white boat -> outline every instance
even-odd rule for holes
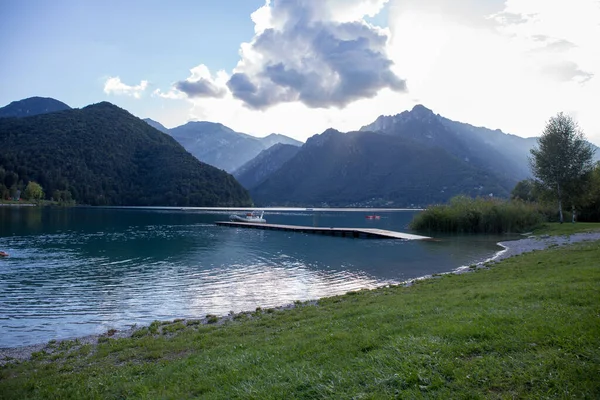
[[[266,223],[266,219],[263,218],[264,212],[265,211],[257,212],[259,211],[255,211],[253,212],[247,213],[243,216],[237,215],[230,215],[230,221],[236,222],[257,223]]]

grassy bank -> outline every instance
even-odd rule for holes
[[[547,223],[536,229],[532,233],[535,235],[569,235],[577,233],[594,232],[600,231],[600,223],[596,222],[590,222],[564,223],[562,224],[554,222],[552,223]]]
[[[19,201],[9,200],[0,200],[0,206],[52,206],[71,207],[76,205],[75,201],[60,201],[43,200],[35,201],[23,200]]]
[[[411,223],[409,228],[420,231],[470,233],[505,233],[509,232],[516,233],[529,231],[541,226],[546,220],[547,210],[536,204],[519,201],[508,201],[500,199],[480,198],[471,198],[463,196],[459,196],[450,200],[449,204],[431,206],[421,213],[417,215]]]
[[[34,360],[0,367],[0,397],[9,399],[36,398],[242,398],[444,398],[598,398],[600,394],[600,265],[600,241],[528,254],[506,260],[490,269],[462,275],[450,275],[421,282],[410,287],[394,287],[354,293],[320,300],[316,306],[309,305],[286,311],[258,310],[251,315],[238,315],[234,320],[223,325],[179,321],[168,324],[156,323],[129,339],[101,338],[98,347],[85,346],[76,349],[68,342],[57,344],[55,354],[37,353]]]

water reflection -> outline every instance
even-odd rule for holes
[[[0,260],[0,347],[16,346],[101,332],[111,328],[122,328],[134,323],[145,324],[157,319],[191,318],[271,306],[337,294],[450,270],[490,256],[498,249],[495,238],[465,237],[447,237],[438,243],[388,240],[359,240],[284,232],[215,227],[214,221],[226,219],[229,212],[92,209],[9,209],[0,207],[0,249],[8,251],[12,256]],[[269,222],[302,225],[372,227],[404,231],[414,212],[388,212],[378,221],[365,221],[364,213],[324,212],[274,212],[266,214]]]

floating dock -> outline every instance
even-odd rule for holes
[[[434,240],[430,237],[417,235],[399,232],[380,229],[362,228],[346,228],[324,227],[311,227],[305,226],[287,225],[260,223],[234,222],[223,221],[217,221],[216,225],[242,228],[246,228],[266,230],[274,230],[287,231],[343,237],[356,238],[398,239],[407,240]]]

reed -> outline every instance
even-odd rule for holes
[[[471,198],[464,196],[458,196],[451,199],[449,204],[432,206],[416,216],[410,224],[411,229],[421,231],[468,233],[514,233],[530,231],[543,225],[552,213],[547,207],[538,204],[514,200],[510,201],[490,198]]]

